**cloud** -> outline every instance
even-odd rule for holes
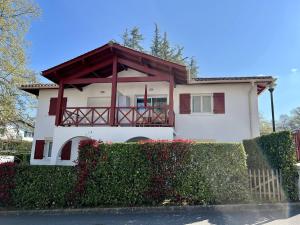
[[[289,71],[292,73],[294,73],[298,72],[298,68],[293,68]]]

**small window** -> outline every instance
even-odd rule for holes
[[[45,154],[49,159],[52,155],[52,149],[53,141],[51,140],[46,140],[45,143]]]
[[[192,96],[192,112],[195,113],[212,113],[212,95],[206,94],[208,95],[196,95]]]

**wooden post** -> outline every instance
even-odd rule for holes
[[[56,112],[55,125],[58,126],[60,125],[62,117],[62,104],[64,92],[64,83],[62,82],[60,82],[59,85],[58,95],[57,102]]]
[[[172,126],[174,125],[174,119],[175,121],[174,114],[174,95],[173,97],[174,93],[174,76],[172,75],[170,75],[169,90],[169,125]]]
[[[116,106],[117,88],[117,58],[116,54],[113,58],[112,78],[112,82],[111,97],[111,103],[110,120],[110,126],[114,126],[115,124],[115,112]]]

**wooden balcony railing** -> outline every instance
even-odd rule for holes
[[[115,117],[113,126],[127,126],[142,127],[165,126],[174,126],[174,122],[170,118],[172,115],[174,119],[174,113],[170,111],[169,106],[161,107],[154,107],[149,106],[145,107],[115,107]],[[111,107],[66,107],[68,108],[63,108],[61,121],[60,126],[110,126],[110,118]]]

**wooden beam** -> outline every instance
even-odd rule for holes
[[[173,126],[174,124],[174,119],[175,121],[174,114],[174,82],[175,84],[174,80],[174,76],[170,76],[169,91],[169,122],[170,126]]]
[[[151,82],[168,81],[169,83],[169,78],[159,76],[155,76],[153,77],[119,77],[117,78],[117,82]],[[66,84],[83,84],[102,83],[110,83],[112,82],[112,78],[77,78],[79,79],[74,79],[70,81],[66,82]]]
[[[113,63],[113,60],[111,59],[107,59],[109,60],[106,60],[100,63],[93,66],[88,67],[74,74],[73,74],[69,77],[64,80],[64,82],[68,82],[73,80],[74,79],[79,78],[90,73],[95,72],[93,71],[98,70],[106,66],[108,66]]]
[[[158,76],[162,76],[169,77],[170,75],[170,74],[165,72],[159,71],[155,69],[150,68],[146,66],[144,66],[126,59],[118,58],[118,62],[121,64],[127,65],[127,66],[140,72],[152,75]]]
[[[62,104],[64,92],[64,83],[62,82],[60,82],[59,85],[58,95],[57,102],[56,112],[55,125],[58,126],[60,125],[62,113]]]
[[[116,107],[117,89],[117,57],[115,54],[113,58],[112,75],[112,80],[111,97],[111,103],[110,120],[110,126],[114,126],[115,122],[115,111]]]
[[[114,48],[124,53],[135,55],[135,56],[145,58],[151,61],[158,63],[162,65],[165,65],[169,67],[173,67],[183,72],[186,72],[185,66],[177,64],[177,63],[170,62],[159,58],[151,55],[147,54],[134,50],[131,49],[120,45],[114,44]]]
[[[112,82],[112,78],[76,78],[78,79],[73,79],[69,81],[66,81],[67,84],[84,84],[101,83],[110,83]]]

